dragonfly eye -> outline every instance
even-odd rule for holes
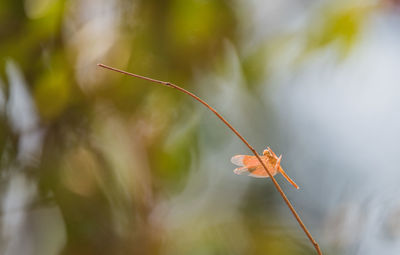
[[[263,156],[272,156],[271,152],[268,150],[264,150],[263,154],[265,155]]]

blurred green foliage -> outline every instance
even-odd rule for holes
[[[374,5],[361,6],[350,1],[349,3],[345,3],[344,6],[338,6],[333,4],[326,7],[319,13],[317,18],[318,22],[313,22],[310,26],[308,33],[306,51],[309,52],[319,48],[322,48],[330,45],[334,43],[338,48],[339,52],[345,56],[356,42],[357,38],[361,31],[364,23],[376,6]]]

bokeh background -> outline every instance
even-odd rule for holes
[[[315,254],[313,248],[290,213],[269,179],[256,179],[234,175],[230,156],[251,153],[215,116],[189,97],[171,89],[108,71],[95,66],[99,62],[132,72],[175,83],[195,93],[211,104],[237,128],[260,153],[267,145],[283,157],[282,165],[301,188],[298,192],[279,175],[278,180],[326,254],[400,255],[399,147],[400,137],[400,10],[399,1],[247,0],[23,0],[0,0],[0,253],[8,255],[101,254]]]

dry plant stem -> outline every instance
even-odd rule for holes
[[[98,66],[114,71],[131,76],[167,86],[178,90],[190,96],[195,99],[201,103],[210,110],[227,126],[236,134],[239,138],[252,152],[257,158],[273,182],[276,188],[287,205],[295,218],[315,248],[318,254],[322,255],[322,253],[317,242],[313,238],[311,234],[305,225],[282,189],[275,179],[269,171],[264,163],[256,151],[239,132],[220,115],[217,111],[204,101],[197,96],[190,92],[172,83],[158,80],[135,74],[124,71],[102,64],[98,64]]]

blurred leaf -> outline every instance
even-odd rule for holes
[[[51,119],[58,116],[68,105],[69,100],[71,93],[70,84],[69,86],[67,75],[61,70],[56,71],[52,71],[48,72],[42,76],[35,86],[34,96],[36,101],[37,106],[42,117],[46,119]]]
[[[342,5],[334,5],[328,4],[322,12],[318,16],[311,20],[311,24],[307,39],[306,52],[321,48],[333,43],[337,43],[342,54],[345,55],[352,47],[356,41],[366,19],[374,7],[370,5],[361,3],[357,4],[355,2]]]

